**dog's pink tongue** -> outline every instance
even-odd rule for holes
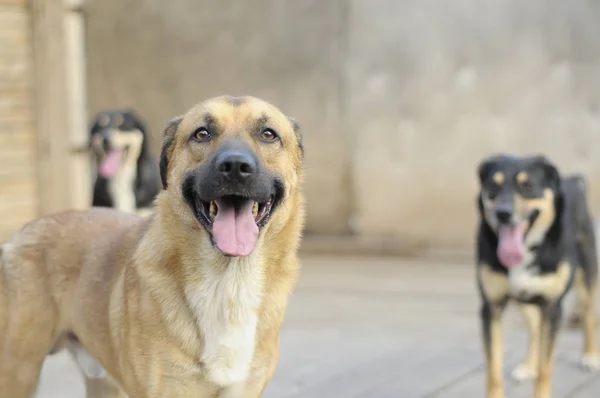
[[[106,178],[112,178],[118,171],[120,167],[121,161],[121,151],[116,150],[112,150],[106,155],[102,161],[99,166],[99,171],[98,169],[100,175]]]
[[[525,224],[523,223],[516,226],[500,226],[498,235],[499,243],[498,241],[497,255],[501,263],[506,267],[512,267],[520,264],[523,260],[525,254],[524,237]]]
[[[259,230],[252,212],[253,204],[253,200],[249,200],[236,210],[233,205],[217,201],[218,211],[213,223],[212,230],[216,245],[221,252],[227,255],[234,256],[248,256],[255,248],[259,232]]]

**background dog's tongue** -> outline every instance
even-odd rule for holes
[[[253,201],[248,199],[241,207],[237,209],[231,204],[217,201],[218,211],[213,223],[212,230],[216,245],[222,253],[232,256],[248,256],[255,248],[258,236],[259,230],[252,213]]]
[[[507,267],[512,267],[521,263],[525,255],[524,236],[525,224],[523,223],[516,226],[500,226],[498,236],[499,242],[498,240],[497,256],[502,264]]]
[[[121,161],[121,152],[117,150],[113,150],[108,153],[104,158],[100,164],[98,169],[99,174],[106,178],[112,178],[118,171],[120,167]]]

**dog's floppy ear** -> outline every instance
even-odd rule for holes
[[[161,150],[159,166],[160,166],[160,175],[163,189],[167,189],[167,179],[169,159],[172,151],[172,147],[174,142],[175,134],[179,125],[183,118],[184,117],[177,117],[170,120],[167,125],[164,131],[163,138],[163,145]]]
[[[490,174],[496,163],[496,159],[497,158],[493,157],[492,158],[488,158],[481,161],[478,167],[478,174],[479,182],[481,183],[485,182],[488,178]]]
[[[303,135],[301,131],[300,126],[296,120],[288,117],[289,120],[293,128],[293,130],[297,138],[298,144],[298,146],[300,150],[301,155],[304,156]]]
[[[127,112],[133,121],[133,123],[134,127],[142,132],[144,136],[148,136],[148,130],[147,126],[140,116],[139,115],[139,114],[132,109],[128,109]]]
[[[554,187],[557,191],[561,191],[561,177],[559,172],[557,168],[543,155],[537,155],[535,158],[535,163],[540,166],[543,170],[547,179]]]

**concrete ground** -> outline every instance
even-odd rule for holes
[[[276,374],[264,398],[415,398],[420,397],[467,398],[484,396],[484,370],[477,315],[479,303],[475,291],[474,266],[426,259],[315,257],[305,257],[302,276],[291,301],[282,336],[281,358]],[[577,366],[581,353],[581,332],[564,329],[560,333],[554,381],[554,398],[600,398],[600,375],[583,372]],[[83,398],[85,393],[79,376],[67,355],[59,354],[48,359],[43,371],[38,398]],[[505,372],[507,379],[507,398],[532,397],[532,383],[514,384],[507,376],[525,354],[526,336],[523,323],[514,309],[509,309],[505,323]]]

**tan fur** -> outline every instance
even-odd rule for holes
[[[556,216],[554,205],[554,193],[549,189],[545,189],[541,198],[526,198],[516,193],[514,198],[515,208],[514,212],[518,219],[527,219],[529,215],[535,210],[539,211],[539,215],[533,225],[530,226],[530,230],[525,241],[526,246],[532,245],[538,243],[543,237],[554,221]],[[487,195],[483,195],[482,200],[484,211],[484,215],[489,225],[496,229],[498,228],[498,222],[496,218],[495,211],[496,205],[495,200],[490,199]]]
[[[589,289],[585,284],[584,276],[582,270],[578,269],[575,274],[574,285],[577,297],[578,305],[581,312],[583,334],[584,336],[584,350],[582,364],[584,367],[597,368],[600,363],[595,335],[596,329],[596,313],[595,307],[597,284],[595,281]]]
[[[566,290],[570,281],[571,277],[572,268],[568,262],[560,263],[556,272],[540,275],[534,275],[530,273],[525,269],[518,269],[510,270],[509,279],[510,288],[512,296],[517,297],[527,298],[536,296],[540,296],[551,302],[556,301]]]
[[[542,315],[540,306],[525,304],[520,304],[519,307],[526,321],[529,334],[529,342],[527,356],[525,360],[513,370],[512,375],[513,379],[520,382],[536,378],[538,373],[538,369],[540,350],[540,346]]]
[[[494,306],[494,308],[490,328],[490,342],[489,353],[486,357],[487,367],[486,365],[487,377],[487,398],[504,398],[504,392],[503,371],[502,373],[504,352],[503,351],[503,330],[501,322],[502,315],[504,308],[500,306]]]
[[[556,335],[552,336],[550,322],[547,320],[543,320],[541,325],[540,352],[539,362],[534,394],[534,398],[550,398],[551,396],[552,387],[551,383],[553,367],[555,359],[556,343]]]
[[[500,172],[496,172],[493,176],[493,180],[497,185],[501,185],[504,184],[505,180],[505,176],[504,173]]]
[[[486,264],[479,264],[478,269],[478,280],[483,293],[493,309],[491,318],[489,342],[489,352],[486,356],[487,386],[487,398],[504,398],[504,386],[502,370],[503,364],[503,344],[502,339],[503,331],[501,319],[506,301],[512,298],[526,298],[533,295],[542,296],[550,302],[555,302],[565,290],[570,279],[571,268],[568,263],[562,262],[556,273],[541,275],[533,275],[518,269],[510,269],[508,275],[494,271]],[[529,334],[529,348],[526,360],[512,371],[512,378],[520,382],[530,379],[536,379],[536,398],[550,398],[551,386],[550,382],[554,358],[555,341],[550,332],[550,320],[543,316],[540,306],[520,304],[521,310],[527,322]],[[587,366],[592,367],[597,363],[597,359],[593,325],[589,330],[584,330],[586,348],[584,352],[584,361],[588,361]],[[594,315],[588,311],[591,306],[590,301],[583,297],[582,301],[588,304],[586,308],[590,325],[594,324]]]
[[[220,97],[201,103],[171,123],[165,134],[168,156],[168,188],[159,194],[156,201],[156,214],[143,218],[106,209],[60,213],[34,221],[5,244],[1,259],[0,312],[0,396],[15,398],[32,397],[44,356],[67,331],[72,331],[108,372],[111,379],[133,398],[222,397],[251,398],[260,397],[275,370],[279,354],[279,335],[289,296],[299,270],[297,251],[304,219],[304,199],[302,193],[302,156],[298,137],[290,120],[272,105],[251,97],[235,99]],[[261,231],[256,250],[248,257],[226,258],[213,249],[207,232],[198,222],[180,194],[183,173],[198,166],[227,139],[232,137],[246,141],[266,167],[285,181],[286,193],[284,200]],[[189,137],[209,113],[222,127],[221,137],[206,145],[189,146]],[[265,114],[281,138],[282,145],[262,145],[251,132],[252,123]],[[104,385],[93,387],[98,391],[108,388]]]
[[[498,303],[506,299],[509,294],[509,288],[508,277],[504,274],[499,273],[492,270],[489,265],[483,264],[478,267],[478,277],[484,293],[488,300],[493,303]]]
[[[531,245],[539,242],[551,226],[556,217],[554,204],[555,196],[551,189],[545,189],[543,193],[543,197],[534,199],[526,198],[519,195],[515,195],[515,212],[525,218],[535,210],[539,210],[539,215],[534,223],[531,227],[526,240],[526,245]]]
[[[517,174],[516,179],[517,183],[522,184],[528,180],[529,178],[527,172],[523,171],[522,171]]]

